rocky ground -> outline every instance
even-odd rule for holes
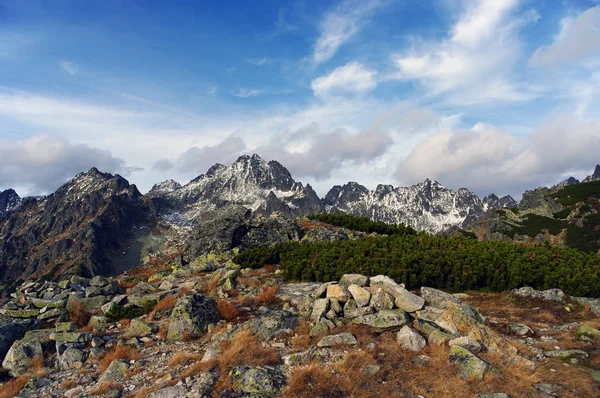
[[[0,355],[2,362],[0,397],[305,397],[588,397],[599,396],[600,364],[600,306],[597,300],[567,297],[558,290],[540,292],[525,288],[509,293],[476,293],[453,295],[426,286],[413,293],[385,276],[345,275],[340,281],[328,283],[284,283],[279,268],[269,266],[259,270],[240,270],[229,260],[207,255],[188,270],[143,267],[114,279],[74,277],[63,282],[26,282],[0,311]]]

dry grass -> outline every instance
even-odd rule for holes
[[[153,385],[155,386],[143,387],[136,391],[132,393],[126,395],[125,397],[130,398],[146,398],[151,394],[154,392],[158,391],[161,387],[160,385]]]
[[[177,299],[189,294],[190,294],[193,292],[188,288],[185,287],[180,289],[176,297]]]
[[[181,378],[185,378],[197,375],[213,369],[217,366],[217,361],[213,359],[205,362],[199,361],[196,362],[182,372],[180,375]]]
[[[127,289],[131,288],[135,286],[139,283],[139,280],[133,279],[129,279],[131,280],[124,280],[118,281],[118,285],[120,288]]]
[[[107,352],[104,356],[100,361],[99,366],[101,371],[106,370],[111,363],[116,359],[127,360],[132,360],[140,358],[140,354],[138,350],[131,346],[127,345],[116,345],[111,351]]]
[[[219,300],[217,303],[218,308],[219,312],[223,318],[229,321],[232,321],[238,317],[239,313],[239,312],[235,306],[226,300]]]
[[[122,384],[115,382],[108,381],[106,382],[98,383],[88,391],[88,395],[95,396],[104,395],[111,391],[116,390],[123,392],[124,388]]]
[[[234,366],[241,365],[257,366],[274,364],[279,362],[279,356],[277,352],[263,347],[255,336],[251,335],[250,331],[244,330],[236,333],[232,336],[230,340],[224,340],[221,344],[221,354],[218,360],[220,370],[222,374],[227,374]]]
[[[65,391],[66,391],[78,386],[80,384],[79,383],[76,379],[72,378],[68,378],[68,379],[63,380],[61,384],[61,389]]]
[[[157,303],[153,309],[149,314],[149,318],[150,320],[154,320],[157,313],[158,313],[167,309],[173,308],[176,304],[177,300],[175,296],[171,295],[168,295],[162,299]]]
[[[167,320],[161,325],[160,326],[157,333],[160,338],[164,341],[166,341],[169,327],[170,322]]]
[[[238,284],[243,286],[254,287],[259,287],[263,285],[263,282],[259,279],[255,277],[251,276],[239,276],[237,279]]]
[[[187,365],[195,361],[199,361],[204,355],[200,353],[178,352],[173,355],[173,357],[169,360],[168,364],[170,368],[180,365]]]
[[[11,398],[16,396],[25,386],[28,383],[32,376],[31,374],[25,374],[15,378],[14,378],[3,384],[0,390],[0,398]]]
[[[129,327],[131,323],[131,319],[125,318],[118,320],[118,324],[119,324],[123,327]]]
[[[88,324],[79,328],[78,329],[79,332],[90,332],[94,330],[94,329],[93,325],[92,325],[88,323]]]
[[[263,287],[259,293],[254,297],[253,301],[256,306],[266,306],[274,304],[278,301],[276,294],[278,290],[280,285],[276,285],[271,287]]]
[[[348,381],[336,375],[328,369],[321,365],[316,364],[312,364],[304,368],[298,368],[294,370],[288,380],[287,386],[283,392],[283,397],[312,398],[340,398],[348,396],[350,388]]]
[[[69,310],[69,314],[71,321],[75,323],[79,328],[86,326],[89,322],[91,315],[85,308],[83,304],[80,300],[74,300],[70,306]]]

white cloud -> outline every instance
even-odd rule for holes
[[[320,35],[314,47],[313,56],[313,61],[318,64],[329,60],[337,51],[342,45],[358,32],[369,18],[380,8],[389,2],[385,0],[344,0],[336,7],[326,14],[320,25]]]
[[[538,48],[529,61],[532,66],[548,66],[552,65],[578,62],[590,58],[600,58],[600,6],[596,6],[585,11],[574,17],[570,17],[564,18],[561,22],[561,28],[559,33],[555,38],[551,45]]]
[[[59,63],[62,69],[64,70],[71,75],[77,75],[79,72],[79,67],[75,63],[68,61],[64,60]]]
[[[317,78],[310,84],[315,96],[322,98],[344,94],[363,94],[373,90],[377,84],[376,78],[377,72],[365,66],[358,62],[354,61],[335,69],[327,75]]]
[[[521,43],[517,34],[522,25],[536,21],[539,16],[534,10],[517,17],[513,15],[518,6],[519,0],[483,0],[475,2],[470,2],[455,25],[451,27],[447,38],[436,42],[416,42],[410,51],[395,55],[393,59],[398,71],[394,78],[419,82],[425,87],[428,96],[436,96],[445,95],[450,103],[468,105],[497,100],[506,101],[517,101],[529,99],[533,96],[513,81],[513,73],[521,51]]]
[[[240,88],[239,90],[230,92],[232,95],[239,98],[246,98],[258,96],[264,93],[264,91],[263,90],[255,89],[250,89]]]
[[[526,189],[534,188],[540,184],[556,184],[565,173],[574,173],[580,170],[591,170],[598,161],[597,149],[600,144],[600,122],[581,120],[571,115],[561,114],[545,122],[525,137],[517,137],[486,124],[478,124],[471,129],[443,132],[432,136],[417,145],[411,153],[399,163],[397,178],[404,183],[413,183],[428,178],[436,179],[442,183],[455,188],[466,186],[481,195],[493,192],[500,194],[510,193],[517,196]]]
[[[109,151],[96,149],[84,144],[72,144],[62,138],[50,135],[38,135],[21,140],[0,140],[0,181],[5,188],[12,187],[17,189],[21,195],[30,194],[48,193],[53,191],[77,173],[89,170],[92,166],[104,171],[126,175],[135,168],[126,167],[124,160],[113,156]]]
[[[262,57],[264,58],[252,59],[248,59],[247,62],[253,65],[260,66],[267,64],[269,61],[270,63],[270,59],[266,57]]]

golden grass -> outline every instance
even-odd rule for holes
[[[127,345],[117,345],[110,351],[108,351],[100,361],[99,366],[101,371],[106,370],[112,362],[117,359],[124,360],[132,360],[140,358],[140,354],[138,350],[131,346]]]
[[[214,369],[217,365],[217,361],[215,359],[204,362],[200,361],[196,362],[183,371],[180,375],[181,378],[185,378],[198,375],[207,371]]]
[[[0,389],[0,398],[11,398],[16,396],[25,386],[28,383],[32,376],[31,374],[25,374],[18,377],[12,379],[5,383]]]
[[[157,313],[164,310],[171,308],[172,308],[176,305],[177,301],[176,297],[172,295],[168,295],[162,299],[157,303],[153,309],[149,314],[149,320],[154,320]]]
[[[219,312],[223,318],[229,321],[233,321],[235,319],[239,316],[239,312],[235,306],[226,300],[219,300],[217,303],[218,308]]]
[[[169,367],[174,367],[180,365],[186,365],[195,361],[199,361],[204,355],[200,353],[180,352],[176,352],[168,362]]]
[[[260,292],[254,297],[253,301],[256,306],[266,306],[274,304],[278,301],[276,294],[278,290],[280,285],[274,285],[276,286],[268,287],[266,286],[262,288]]]
[[[73,300],[72,304],[69,307],[69,314],[71,321],[75,323],[79,328],[86,326],[89,322],[91,315],[85,308],[83,304],[80,300]]]
[[[312,398],[340,398],[348,396],[350,388],[348,380],[338,376],[322,365],[316,364],[312,364],[307,367],[294,369],[283,392],[283,397]]]
[[[65,390],[66,391],[78,386],[80,384],[79,383],[76,379],[72,378],[70,378],[63,380],[61,383],[61,389]]]

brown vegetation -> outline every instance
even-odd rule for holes
[[[108,351],[100,361],[99,366],[101,371],[105,371],[113,361],[117,359],[126,360],[130,360],[139,359],[140,357],[139,351],[133,347],[128,345],[117,345],[110,351]]]
[[[239,316],[239,312],[235,306],[226,300],[219,300],[217,303],[218,309],[221,316],[225,319],[229,321],[232,321]]]
[[[276,303],[278,299],[277,300],[276,294],[278,290],[280,285],[276,285],[271,287],[265,286],[261,290],[256,296],[253,301],[256,306],[266,306],[271,305]]]
[[[0,387],[0,398],[11,398],[16,396],[25,386],[28,383],[32,376],[31,374],[25,374],[15,378],[11,379]]]
[[[182,352],[178,352],[173,355],[173,357],[169,360],[168,364],[170,368],[180,365],[186,365],[192,362],[200,360],[204,355],[200,353]]]
[[[324,366],[317,364],[312,364],[307,367],[295,369],[289,377],[287,386],[283,394],[286,397],[309,398],[340,398],[348,395],[349,388],[348,381],[336,375]]]
[[[176,304],[177,300],[176,299],[173,295],[168,295],[162,299],[157,303],[153,309],[149,314],[149,320],[154,320],[155,317],[158,312],[163,311],[167,309],[173,308]]]
[[[185,378],[197,375],[213,369],[217,366],[217,361],[213,359],[208,361],[198,361],[193,364],[183,371],[180,375],[181,378]]]
[[[89,390],[88,395],[95,396],[104,395],[114,390],[123,391],[125,387],[121,384],[116,382],[107,381],[107,382],[98,383],[93,387]]]
[[[86,326],[89,322],[91,315],[85,308],[83,304],[80,300],[73,300],[73,301],[69,308],[69,314],[71,321],[75,323],[78,327],[82,327]]]

